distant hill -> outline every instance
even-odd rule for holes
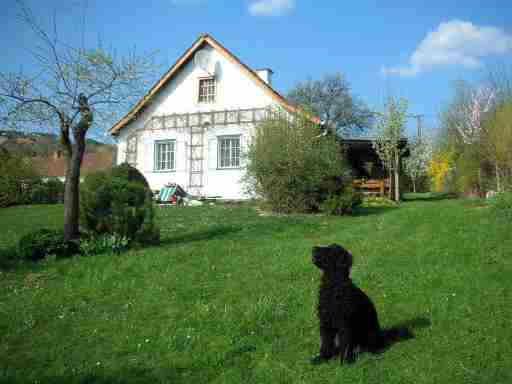
[[[25,133],[21,132],[0,130],[0,154],[27,156],[31,158],[35,172],[41,176],[46,177],[54,177],[63,178],[65,174],[67,166],[67,161],[63,154],[62,148],[60,144],[58,136],[44,133]],[[86,151],[81,166],[81,170],[82,176],[101,170],[110,169],[115,161],[116,147],[113,145],[104,143],[91,139],[87,139],[86,144]]]
[[[10,131],[0,130],[0,148],[14,154],[22,154],[27,156],[36,157],[47,156],[62,150],[58,136],[44,133],[27,133],[16,131]],[[86,139],[86,153],[111,152],[115,152],[115,146],[110,144],[102,143],[93,139]]]

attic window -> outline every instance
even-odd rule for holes
[[[214,77],[207,78],[203,78],[199,79],[199,94],[198,101],[201,103],[214,103],[216,94],[216,81]]]

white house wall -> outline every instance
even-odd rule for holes
[[[177,114],[259,108],[264,108],[275,103],[270,97],[235,65],[210,46],[206,46],[213,60],[217,63],[216,68],[217,87],[215,103],[198,103],[198,79],[209,75],[189,61],[181,69],[159,93],[148,108],[134,121],[121,131],[118,137],[118,164],[126,160],[126,143],[129,136],[136,134],[138,138],[137,153],[137,167],[146,177],[152,189],[159,189],[169,182],[176,182],[186,189],[189,184],[189,155],[187,148],[190,138],[190,129],[146,130],[150,117]],[[207,196],[218,196],[228,199],[247,198],[241,180],[244,174],[243,163],[241,169],[217,169],[217,137],[227,135],[241,135],[241,146],[242,152],[247,148],[253,126],[247,123],[240,125],[233,124],[227,125],[210,126],[205,133],[204,138],[203,188],[201,194]],[[154,170],[154,155],[155,141],[168,139],[176,140],[176,170],[161,172]]]

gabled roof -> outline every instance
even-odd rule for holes
[[[207,34],[202,34],[193,44],[175,63],[157,82],[141,100],[121,119],[108,131],[112,135],[117,135],[119,131],[136,118],[140,112],[144,109],[159,92],[178,72],[193,56],[204,44],[208,44],[216,50],[225,58],[236,66],[279,105],[288,111],[294,113],[300,110],[291,104],[268,84],[259,77],[254,71],[244,64],[235,56],[212,37]],[[321,121],[316,117],[311,118],[316,124]]]

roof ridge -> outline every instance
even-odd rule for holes
[[[158,94],[161,88],[165,86],[173,77],[178,71],[204,43],[207,43],[222,54],[225,58],[246,71],[246,74],[272,98],[279,104],[290,112],[297,112],[300,110],[290,103],[278,92],[269,84],[259,77],[255,71],[245,64],[226,48],[210,35],[206,33],[202,33],[196,40],[178,59],[137,103],[132,107],[130,111],[108,130],[111,135],[117,135],[119,131],[136,118],[138,113],[145,108],[152,98]],[[310,117],[316,124],[320,121],[317,117]]]

